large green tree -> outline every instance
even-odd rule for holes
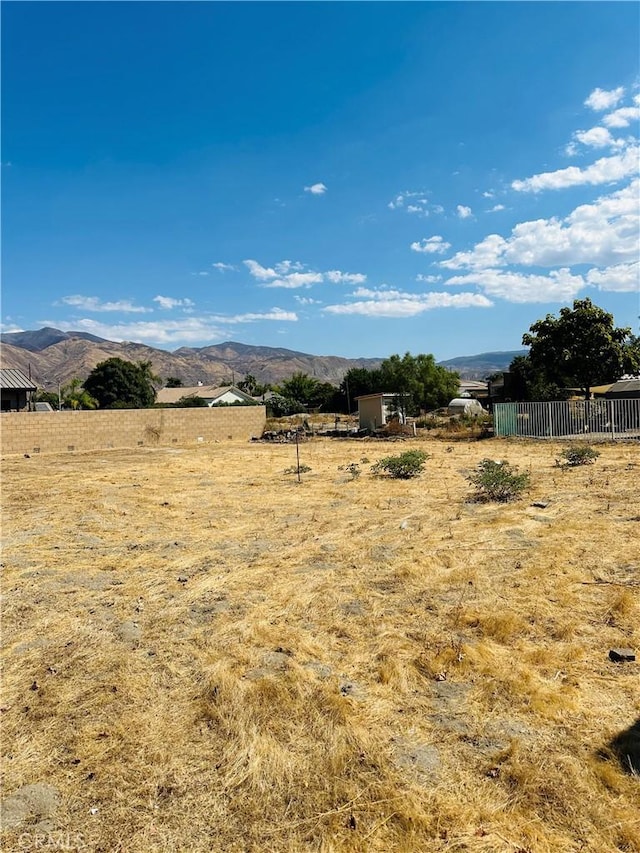
[[[565,307],[560,310],[558,318],[550,314],[533,324],[523,338],[523,344],[530,346],[529,358],[532,367],[544,377],[547,383],[554,383],[560,386],[576,386],[581,389],[585,399],[589,399],[593,385],[615,381],[629,368],[633,355],[630,351],[630,328],[615,328],[613,315],[593,304],[589,298],[582,300],[575,300],[572,308]]]
[[[156,397],[154,382],[158,380],[151,371],[151,362],[134,363],[114,357],[100,363],[92,370],[84,384],[85,390],[97,401],[100,408],[147,408],[154,404]]]
[[[380,370],[382,386],[379,390],[398,394],[399,405],[407,414],[414,415],[443,406],[458,394],[460,378],[458,374],[436,364],[434,356],[430,354],[419,354],[415,356],[408,352],[403,357],[393,355],[383,361]]]

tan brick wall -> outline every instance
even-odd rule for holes
[[[0,446],[3,454],[100,450],[110,448],[127,448],[139,446],[160,446],[183,445],[235,439],[246,440],[262,434],[266,419],[265,406],[194,409],[157,409],[7,413],[0,414]]]

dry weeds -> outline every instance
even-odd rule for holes
[[[295,447],[230,443],[199,447],[4,459],[2,764],[4,798],[30,783],[47,782],[60,793],[60,805],[44,824],[25,823],[3,834],[4,850],[24,849],[35,831],[63,831],[93,852],[239,851],[507,851],[603,853],[640,850],[637,776],[625,771],[606,744],[638,719],[638,663],[613,664],[606,657],[611,646],[639,647],[639,446],[605,446],[595,466],[563,472],[553,464],[561,448],[547,443],[421,441],[393,446],[425,448],[430,456],[423,476],[407,482],[371,476],[367,465],[394,451],[387,443],[314,440],[301,446],[301,460],[312,468],[299,483],[283,471],[295,463]],[[523,499],[508,505],[468,503],[467,474],[488,454],[531,472],[531,488]],[[353,462],[364,470],[356,480],[337,468]]]

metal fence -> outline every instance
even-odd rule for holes
[[[587,437],[592,440],[640,439],[640,399],[601,399],[603,400],[505,403],[494,404],[494,435],[499,436],[517,436],[537,438],[559,438],[574,439]]]

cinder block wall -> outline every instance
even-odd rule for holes
[[[245,440],[262,435],[266,419],[265,406],[188,409],[155,409],[4,413],[0,415],[0,447],[3,454],[84,451],[142,446],[160,446],[183,445],[235,439]]]

